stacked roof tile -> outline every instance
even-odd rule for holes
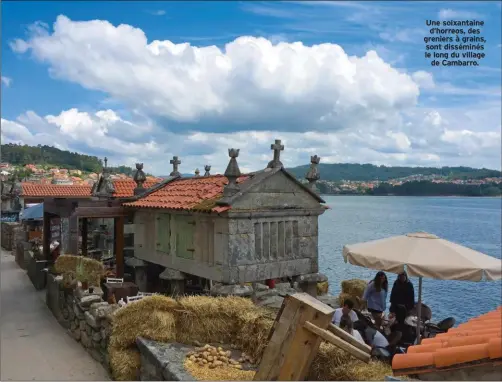
[[[393,358],[392,366],[395,375],[410,375],[464,368],[483,365],[502,364],[502,305],[495,310],[489,312],[451,329],[447,333],[439,334],[435,338],[423,339],[420,345],[409,347],[407,354],[397,355]]]
[[[51,197],[70,198],[74,198],[91,197],[91,186],[87,185],[70,185],[48,184],[33,183],[27,182],[21,182],[22,190],[22,197],[34,197],[38,198]]]
[[[133,202],[125,203],[125,206],[140,208],[187,210],[206,212],[222,212],[231,208],[224,206],[217,206],[216,203],[223,195],[223,188],[228,183],[228,179],[222,175],[212,175],[203,177],[183,178],[174,179],[159,189]],[[248,175],[237,178],[237,183],[243,183],[251,177]]]

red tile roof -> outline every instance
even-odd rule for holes
[[[35,197],[39,198],[48,197],[76,198],[87,197],[91,198],[91,186],[87,185],[67,185],[49,184],[45,184],[26,182],[21,182],[22,190],[22,197]]]
[[[135,181],[131,178],[127,179],[123,179],[113,180],[113,184],[115,188],[115,192],[113,196],[116,197],[130,197],[134,195],[134,190],[136,187]],[[160,182],[163,179],[157,179],[153,180],[148,179],[143,185],[144,188],[149,188]]]
[[[181,178],[173,180],[160,189],[136,201],[123,204],[126,206],[142,208],[167,209],[222,212],[229,209],[230,207],[215,205],[216,201],[222,197],[224,185],[228,184],[228,179],[222,175],[212,175],[205,177]],[[241,176],[236,182],[241,183],[247,180],[250,176]]]
[[[495,363],[502,364],[502,306],[499,306],[496,310],[489,312],[451,329],[447,333],[439,334],[435,338],[425,339],[418,345],[409,347],[407,354],[399,354],[394,356],[392,366],[395,375],[409,375],[456,369]]]

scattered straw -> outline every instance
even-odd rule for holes
[[[359,279],[349,279],[351,280],[346,280],[342,281],[341,285],[342,289],[342,293],[350,295],[354,297],[356,296],[361,298],[367,285],[367,282],[363,280]]]
[[[184,364],[186,370],[197,380],[214,381],[224,380],[229,381],[235,381],[239,380],[246,381],[251,381],[254,379],[255,371],[251,370],[242,370],[238,369],[228,366],[223,366],[212,369],[206,366],[200,366],[193,362],[187,359]]]

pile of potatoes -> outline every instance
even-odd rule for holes
[[[228,366],[237,369],[242,369],[242,363],[247,362],[252,365],[254,364],[254,360],[245,353],[243,351],[239,360],[232,359],[232,355],[230,350],[225,351],[222,347],[217,347],[207,344],[203,347],[194,348],[196,350],[187,353],[186,357],[191,361],[196,364],[203,367],[215,368],[224,366]]]

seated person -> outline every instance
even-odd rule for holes
[[[361,333],[365,343],[372,347],[372,355],[381,358],[388,358],[392,356],[393,350],[389,343],[387,339],[381,332],[377,330],[373,327],[369,326],[367,322],[363,320],[358,320],[354,325],[357,331]],[[393,334],[393,342],[397,343],[400,337],[400,333]]]
[[[343,307],[339,308],[336,309],[333,317],[332,322],[335,326],[340,326],[340,322],[343,315],[348,315],[350,318],[352,323],[357,321],[358,317],[356,313],[352,310],[354,306],[354,302],[350,299],[345,299],[343,305]]]
[[[355,339],[363,344],[365,344],[364,340],[359,332],[359,331],[353,329],[353,323],[349,315],[345,314],[341,317],[339,325],[341,329],[352,335]]]

